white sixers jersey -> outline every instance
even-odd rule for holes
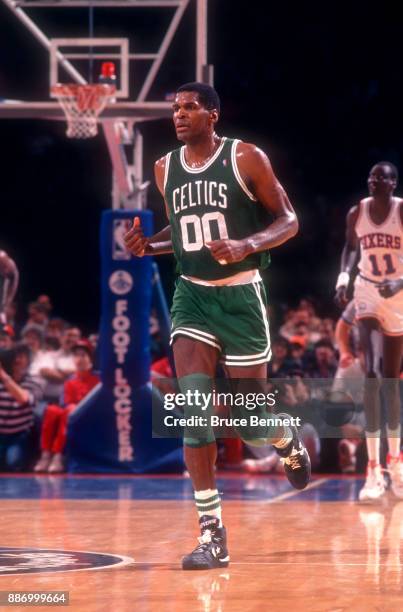
[[[360,260],[358,266],[362,276],[375,282],[387,279],[395,279],[403,277],[403,230],[400,215],[400,209],[403,199],[394,197],[388,216],[382,224],[374,224],[369,215],[369,207],[371,198],[365,198],[360,203],[360,210],[355,229],[360,245]]]

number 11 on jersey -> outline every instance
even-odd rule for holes
[[[383,260],[385,261],[386,267],[384,271],[381,271],[378,261],[379,257],[373,254],[372,253],[369,257],[372,267],[372,274],[375,276],[379,276],[392,274],[396,272],[396,270],[393,265],[392,258],[391,254],[383,254]]]

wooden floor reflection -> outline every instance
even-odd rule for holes
[[[103,501],[41,500],[1,501],[1,545],[5,547],[32,547],[105,552],[133,557],[135,563],[124,567],[93,571],[0,576],[0,590],[68,590],[70,594],[70,609],[89,612],[114,611],[180,612],[184,611],[223,612],[279,610],[345,611],[401,610],[403,606],[402,573],[403,505],[388,497],[382,505],[366,507],[353,502],[283,502],[268,504],[264,502],[229,501],[224,506],[232,563],[228,569],[208,572],[182,572],[179,564],[181,555],[192,549],[196,542],[196,519],[193,504],[188,501]]]

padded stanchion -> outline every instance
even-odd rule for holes
[[[84,399],[78,410],[69,418],[68,441],[68,470],[75,472],[124,472],[141,473],[151,471],[179,471],[183,469],[181,440],[152,438],[151,417],[151,405],[152,389],[149,383],[150,375],[149,322],[153,287],[152,280],[152,261],[151,257],[135,258],[126,252],[122,238],[135,216],[139,216],[145,235],[152,234],[152,213],[148,211],[105,211],[102,216],[101,231],[101,283],[102,305],[99,354],[102,384]]]

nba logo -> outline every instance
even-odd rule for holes
[[[112,256],[113,260],[131,260],[131,255],[126,249],[124,242],[124,236],[130,228],[132,222],[128,219],[123,220],[114,220],[113,228],[112,249]]]

